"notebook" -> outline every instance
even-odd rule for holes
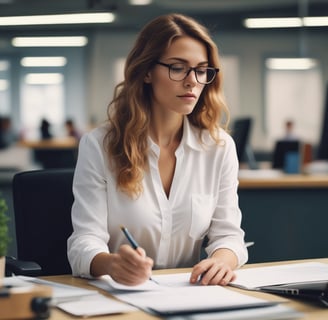
[[[328,281],[324,281],[304,282],[275,285],[267,286],[263,286],[259,288],[259,291],[287,296],[293,296],[299,298],[312,300],[317,301],[323,305],[323,306],[328,307]]]

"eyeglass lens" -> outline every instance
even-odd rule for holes
[[[216,73],[216,69],[208,67],[194,67],[196,68],[187,67],[186,65],[176,63],[178,64],[174,64],[170,65],[169,70],[169,75],[171,79],[171,80],[180,81],[184,80],[187,77],[191,71],[195,72],[196,79],[199,83],[203,84],[207,84],[213,81],[215,77]]]

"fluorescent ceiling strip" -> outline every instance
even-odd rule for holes
[[[68,60],[64,57],[59,56],[57,57],[25,57],[21,59],[21,65],[25,67],[61,67],[66,65],[67,61]]]
[[[141,5],[139,6],[145,5],[149,5],[154,1],[150,0],[129,0],[129,4],[132,5],[137,5],[135,6]]]
[[[321,17],[304,17],[303,22],[304,22],[304,26],[310,27],[323,26],[328,26],[328,16],[323,16]]]
[[[26,84],[35,85],[43,85],[54,84],[58,84],[63,82],[63,75],[60,73],[30,73],[25,76],[25,82]]]
[[[288,28],[303,27],[303,26],[307,27],[311,27],[328,26],[328,16],[323,16],[321,17],[306,17],[302,18],[298,17],[280,18],[248,18],[244,20],[245,27],[250,28]]]
[[[249,18],[244,20],[244,25],[248,28],[276,28],[289,27],[287,28],[294,27],[300,27],[302,26],[302,22],[301,18]]]
[[[307,58],[270,58],[266,60],[266,67],[270,69],[277,70],[307,70],[313,68],[317,66],[317,62],[315,59]]]
[[[115,19],[115,14],[108,12],[101,12],[97,13],[82,13],[68,14],[46,15],[18,16],[14,16],[0,17],[0,26],[9,26],[32,25],[45,25],[68,24],[77,24],[100,23],[112,23]]]
[[[66,36],[68,37],[62,36],[55,36],[53,37],[16,37],[12,39],[12,45],[16,47],[81,47],[86,45],[88,41],[87,37],[83,36]]]

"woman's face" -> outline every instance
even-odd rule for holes
[[[154,112],[158,111],[163,112],[172,112],[183,115],[190,114],[193,110],[203,90],[205,85],[197,82],[195,72],[191,71],[185,79],[181,81],[174,81],[169,78],[169,71],[168,67],[158,64],[156,64],[154,68],[148,73],[144,81],[151,84],[153,89],[152,104],[152,108]],[[186,65],[188,68],[193,67],[208,66],[207,51],[205,45],[199,41],[187,36],[183,36],[174,40],[171,45],[163,54],[159,60],[161,63],[170,64],[177,63]]]

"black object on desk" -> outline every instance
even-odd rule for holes
[[[317,302],[321,303],[323,307],[328,307],[328,281],[317,281],[315,282],[293,283],[260,287],[260,291],[287,296],[301,298],[307,300],[317,301]]]
[[[285,141],[287,140],[280,140],[276,142],[276,144],[274,150],[272,162],[272,168],[277,169],[283,169],[285,165],[285,162],[287,154],[291,152],[299,153],[300,149],[300,142],[297,140]]]

